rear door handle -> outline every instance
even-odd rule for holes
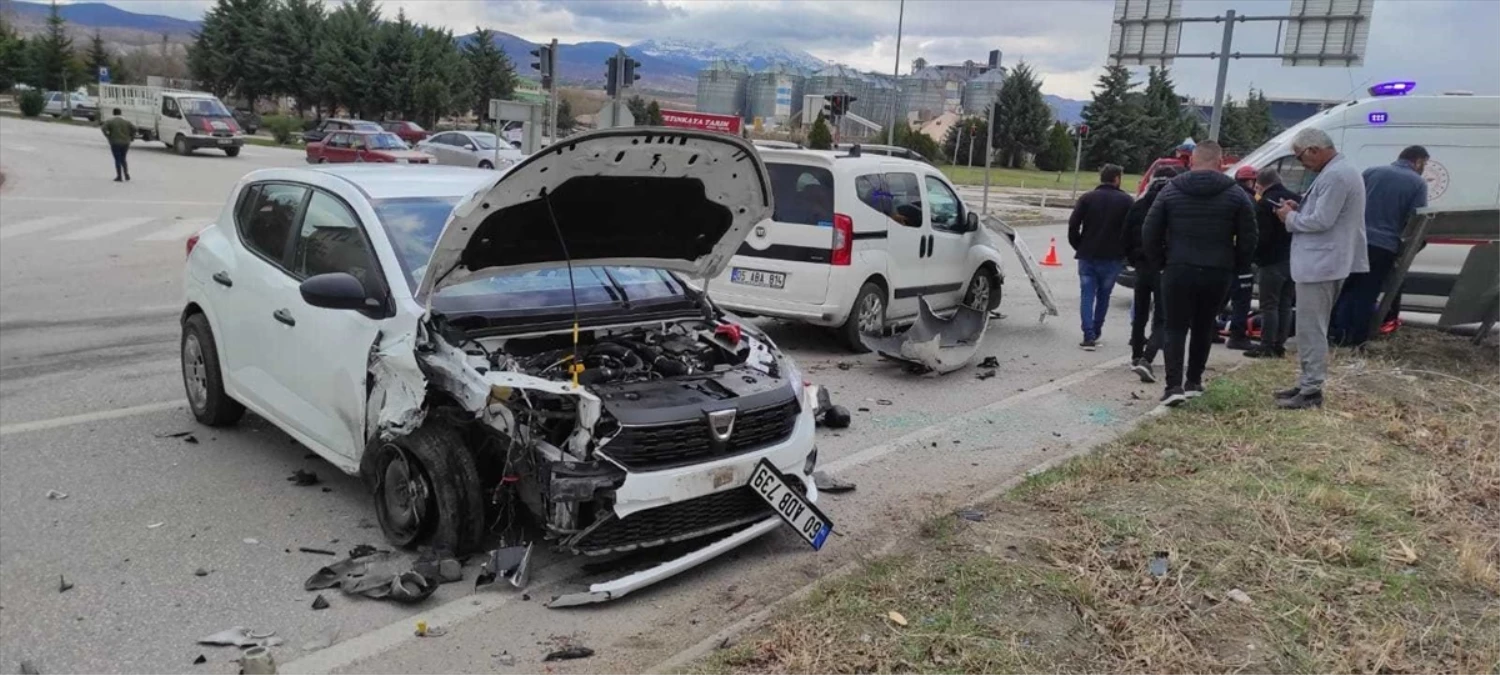
[[[223,286],[228,287],[232,287],[233,283],[230,277],[222,270],[211,275],[213,280]]]
[[[295,326],[295,320],[291,315],[287,309],[278,309],[273,312],[273,317],[278,321],[289,326]]]

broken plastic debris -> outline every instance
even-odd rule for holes
[[[322,594],[318,594],[315,598],[311,605],[311,610],[320,610],[328,608],[330,604]]]
[[[985,520],[986,514],[983,512],[975,510],[961,510],[957,512],[957,516],[962,519],[974,522],[981,522]]]
[[[925,297],[920,297],[918,318],[911,328],[899,335],[881,337],[862,336],[864,345],[884,357],[905,363],[915,371],[934,371],[941,374],[961,368],[972,359],[981,343],[988,324],[986,313],[961,304],[950,318],[941,318],[934,313]]]
[[[516,588],[524,587],[528,578],[532,544],[527,544],[523,546],[514,546],[499,548],[490,552],[489,558],[482,566],[476,578],[475,587],[491,584],[498,578],[505,578]]]
[[[1149,566],[1149,572],[1154,577],[1160,578],[1165,576],[1168,572],[1168,559],[1169,553],[1165,551],[1159,551],[1154,554]]]
[[[236,626],[196,640],[198,644],[220,646],[226,646],[245,647],[266,645],[275,636],[275,631],[267,631],[259,633],[254,632],[247,628],[240,626]]]
[[[253,545],[260,543],[257,539],[252,538],[245,538],[242,543]]]
[[[331,556],[337,556],[336,552],[330,550],[307,547],[298,547],[298,551],[301,552],[313,554],[317,554]]]
[[[898,625],[904,627],[908,625],[907,619],[899,612],[893,610],[888,612],[887,618]]]
[[[418,637],[440,637],[446,635],[446,629],[436,626],[428,626],[425,621],[417,621],[415,635]]]
[[[50,500],[62,500],[68,498],[68,494],[53,489],[49,489],[46,493],[46,498]]]
[[[318,484],[320,480],[318,476],[315,472],[298,469],[293,472],[293,474],[286,479],[298,486],[310,486]]]
[[[544,662],[579,659],[592,657],[595,653],[591,648],[580,646],[570,646],[549,653],[543,658]]]
[[[1241,589],[1235,588],[1228,591],[1226,595],[1229,599],[1241,604],[1251,604],[1252,602],[1251,598]]]
[[[244,651],[239,660],[241,667],[241,675],[273,675],[277,672],[274,660],[267,646],[255,646]]]
[[[200,654],[192,661],[193,665],[200,665],[206,663],[207,659],[205,655]]]
[[[74,584],[67,582],[63,575],[59,575],[59,584],[58,589],[59,593],[65,592],[73,588]]]
[[[889,406],[894,404],[891,400],[883,399],[879,399],[875,401],[878,405],[885,406]]]
[[[814,471],[813,477],[815,485],[820,491],[825,491],[829,493],[840,493],[852,491],[856,489],[856,484],[833,476],[822,470]]]
[[[194,575],[199,577],[203,577],[209,575],[209,571],[204,568],[200,567],[194,571]]]
[[[305,581],[304,588],[309,591],[320,590],[337,586],[345,593],[360,595],[373,599],[388,599],[403,603],[412,603],[424,600],[436,590],[437,584],[414,571],[408,570],[398,572],[396,563],[391,560],[388,552],[381,551],[373,555],[360,558],[349,558],[321,568]]]
[[[997,374],[995,369],[985,369],[976,374],[976,379],[982,380],[989,379],[993,377]]]
[[[433,580],[441,584],[462,581],[462,564],[456,559],[443,552],[429,551],[424,552],[412,566],[413,570],[428,579]]]
[[[993,356],[986,356],[978,365],[979,368],[989,368],[994,369],[999,367],[999,363],[997,357]]]
[[[164,524],[164,522],[155,522],[157,523],[148,524],[146,529],[156,529],[162,527]]]
[[[192,444],[198,444],[199,442],[195,435],[187,435],[182,439],[185,443]]]

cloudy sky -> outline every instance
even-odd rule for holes
[[[649,38],[704,39],[735,43],[747,40],[774,42],[863,69],[888,71],[895,65],[898,1],[890,0],[380,0],[391,16],[401,7],[415,20],[449,27],[464,34],[481,25],[540,42],[554,37],[565,43],[592,40],[630,43]],[[1420,93],[1464,88],[1479,94],[1500,94],[1500,3],[1493,0],[1376,0],[1365,65],[1354,68],[1283,68],[1278,60],[1240,60],[1230,64],[1229,91],[1239,98],[1251,85],[1279,97],[1343,98],[1375,81],[1402,79],[1417,80]],[[900,57],[903,73],[918,55],[932,62],[983,61],[990,49],[1002,49],[1006,66],[1024,59],[1045,76],[1044,92],[1086,99],[1106,60],[1112,0],[907,0]],[[1286,14],[1290,0],[1185,0],[1184,12],[1191,16],[1213,16],[1233,7],[1243,16]],[[1173,69],[1181,93],[1208,99],[1213,93],[1215,61],[1181,60]],[[107,0],[132,11],[196,18],[209,3],[202,0]],[[1269,52],[1275,49],[1276,23],[1238,24],[1234,49],[1243,52]],[[1181,49],[1196,52],[1217,51],[1222,32],[1214,24],[1186,24]]]

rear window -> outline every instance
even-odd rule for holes
[[[767,169],[771,180],[775,205],[773,219],[777,222],[831,227],[834,212],[833,177],[829,170],[818,167],[793,164],[767,163]]]

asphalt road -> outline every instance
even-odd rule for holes
[[[566,611],[541,608],[547,593],[583,578],[578,562],[544,554],[535,568],[531,603],[507,587],[473,591],[469,581],[445,586],[424,605],[409,607],[324,593],[333,607],[315,612],[301,582],[333,558],[298,552],[299,545],[343,551],[358,543],[384,544],[360,486],[253,414],[233,430],[199,428],[184,406],[177,359],[184,239],[217,214],[232,183],[253,168],[302,163],[295,151],[250,147],[233,160],[211,150],[183,158],[139,141],[130,155],[133,182],[114,184],[108,150],[96,129],[0,118],[0,168],[8,177],[0,198],[0,670],[30,659],[47,672],[236,672],[235,649],[197,646],[194,639],[234,626],[274,631],[287,642],[273,653],[291,671],[537,671],[541,657],[559,637],[588,641],[601,655],[560,667],[561,671],[630,671],[648,667],[816,577],[880,546],[901,528],[1106,436],[1154,405],[1158,389],[1141,385],[1123,368],[1128,295],[1117,292],[1102,351],[1078,350],[1076,273],[1059,226],[1020,230],[1038,257],[1056,236],[1065,266],[1045,270],[1064,313],[1040,323],[1041,308],[1016,263],[1009,265],[1002,319],[993,322],[980,354],[998,357],[998,376],[980,381],[970,369],[942,377],[913,377],[870,356],[850,357],[821,331],[768,321],[769,332],[834,399],[856,411],[851,429],[818,433],[821,462],[860,484],[856,493],[828,497],[823,506],[843,535],[815,554],[785,532],[774,533],[699,570],[611,605]],[[410,626],[420,617],[448,627],[445,638],[412,640]],[[324,481],[299,488],[285,479],[295,469],[314,470]],[[302,649],[309,640],[337,634],[332,649]],[[74,587],[59,593],[59,575]]]

